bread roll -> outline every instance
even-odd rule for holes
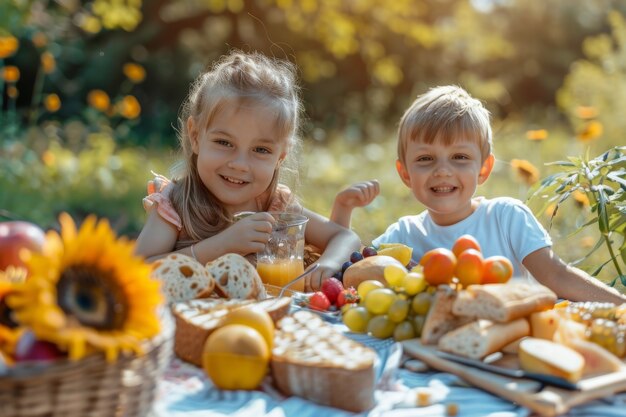
[[[252,299],[260,300],[267,298],[265,288],[258,273],[253,265],[242,256],[234,253],[230,253],[222,256],[213,261],[206,264],[206,268],[213,277],[215,277],[216,285],[215,291],[223,298]]]
[[[486,320],[480,320],[469,323],[450,332],[443,336],[439,341],[438,348],[444,351],[476,359],[480,359],[490,354],[498,351],[510,343],[524,336],[528,336],[530,332],[530,328],[526,319],[521,318],[508,323],[496,323]]]
[[[464,316],[501,322],[507,322],[530,314],[537,311],[547,310],[553,307],[557,297],[551,290],[544,286],[537,284],[530,284],[518,282],[511,282],[504,284],[470,285],[465,291],[461,291],[454,303],[452,313],[458,316]]]
[[[202,264],[190,257],[179,253],[172,253],[166,257],[154,262],[153,265],[152,277],[162,282],[162,289],[169,303],[178,302],[207,297],[213,292],[215,285],[215,281],[213,277]]]
[[[315,314],[307,311],[299,311],[278,321],[271,361],[271,369],[275,384],[281,392],[287,395],[295,395],[317,403],[354,412],[362,412],[374,406],[374,393],[375,381],[374,362],[377,354],[372,350],[350,339]]]
[[[421,335],[421,344],[436,344],[443,335],[463,325],[473,321],[473,318],[465,317],[459,317],[452,314],[452,307],[459,293],[448,285],[440,285],[433,297],[432,303],[424,323]]]
[[[343,283],[345,288],[353,287],[357,288],[360,283],[366,280],[376,280],[381,282],[387,286],[387,283],[384,274],[385,267],[392,264],[405,268],[399,261],[392,257],[384,255],[376,255],[374,256],[367,257],[362,260],[355,263],[346,269],[343,275]]]
[[[172,306],[172,311],[175,318],[176,326],[174,345],[174,351],[178,357],[197,366],[202,366],[202,358],[205,341],[212,332],[221,326],[223,321],[231,310],[250,305],[257,305],[266,310],[275,323],[289,312],[291,301],[290,297],[278,298],[268,299],[258,302],[251,300],[233,299],[229,300],[217,298],[200,299],[182,303],[177,303]]]

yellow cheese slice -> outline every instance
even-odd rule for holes
[[[524,371],[551,375],[563,378],[571,382],[577,382],[582,376],[585,363],[584,357],[574,350],[566,346],[547,340],[530,337],[522,340],[519,346],[519,359],[521,367]]]

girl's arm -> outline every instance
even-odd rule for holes
[[[369,205],[378,195],[380,191],[378,180],[372,180],[363,182],[356,183],[338,193],[335,198],[331,213],[330,219],[343,227],[350,228],[351,217],[354,207],[363,207]]]
[[[306,287],[315,290],[320,290],[323,279],[331,277],[335,273],[341,270],[342,264],[349,259],[351,253],[358,250],[361,246],[360,239],[355,233],[314,212],[304,209],[303,214],[309,218],[305,231],[305,238],[307,242],[312,244],[322,250],[322,254],[318,262],[320,267],[306,278]]]
[[[162,218],[156,209],[152,209],[149,213],[148,218],[136,242],[135,250],[135,254],[145,257],[149,261],[153,261],[169,254],[173,249],[177,240],[178,235],[178,231],[176,227]],[[186,252],[182,251],[180,252],[191,256],[191,252],[188,248]]]
[[[198,242],[188,247],[181,249],[175,252],[193,257],[203,264],[213,260],[227,253],[237,253],[243,255],[260,251],[265,245],[269,238],[274,220],[270,213],[260,212],[249,216],[235,223],[216,235]],[[144,227],[137,240],[135,253],[146,257],[148,261],[153,261],[172,253],[178,237],[178,229],[158,215],[157,210],[152,210]]]
[[[616,304],[620,304],[626,302],[626,296],[620,293],[615,289],[610,287],[579,269],[568,265],[559,258],[550,247],[546,247],[533,252],[526,256],[523,261],[524,265],[534,277],[542,284],[553,290],[558,297],[574,301],[592,301],[611,302]]]

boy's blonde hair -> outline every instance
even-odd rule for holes
[[[490,154],[492,147],[492,132],[489,113],[479,100],[472,97],[463,89],[457,86],[439,86],[431,89],[426,93],[419,96],[406,111],[400,120],[398,134],[398,158],[401,163],[405,164],[407,144],[411,141],[430,144],[436,141],[442,141],[447,145],[451,144],[460,139],[475,141],[479,144],[483,163]]]
[[[246,53],[234,51],[214,64],[209,70],[196,79],[182,108],[178,121],[178,134],[181,151],[181,160],[174,168],[173,176],[175,184],[171,196],[172,204],[181,217],[183,226],[192,241],[186,242],[178,242],[177,246],[182,247],[215,234],[227,227],[232,221],[232,217],[225,209],[220,201],[204,186],[197,169],[197,155],[193,153],[191,140],[187,126],[187,120],[191,117],[201,132],[207,129],[220,110],[227,106],[260,105],[274,110],[276,114],[275,124],[277,137],[287,141],[286,158],[277,167],[268,190],[270,197],[274,192],[280,179],[282,180],[287,171],[293,178],[293,183],[297,181],[296,154],[300,146],[299,132],[302,106],[300,99],[294,66],[288,61],[270,58],[258,53]]]

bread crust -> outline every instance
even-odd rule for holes
[[[502,322],[508,322],[518,318],[527,316],[533,312],[546,310],[552,308],[558,297],[548,288],[539,284],[534,284],[509,282],[505,284],[470,285],[466,290],[462,291],[454,302],[452,312],[456,315]]]
[[[288,314],[291,304],[291,297],[281,297],[258,302],[251,300],[210,298],[172,304],[172,312],[175,319],[176,327],[174,342],[174,351],[178,357],[201,368],[204,347],[206,340],[212,332],[219,328],[229,312],[235,309],[251,305],[257,305],[266,310],[274,322]]]
[[[421,336],[421,344],[436,344],[443,335],[473,320],[472,318],[455,316],[452,312],[453,305],[458,295],[457,291],[447,285],[440,285],[435,293],[428,313],[423,326]]]
[[[227,298],[252,299],[261,300],[267,298],[265,288],[258,273],[253,265],[242,256],[234,253],[228,253],[206,264],[206,268],[211,275],[215,278],[215,290],[220,297]]]
[[[522,318],[506,323],[496,323],[486,320],[479,320],[471,322],[448,333],[439,340],[438,348],[444,351],[476,359],[480,359],[490,354],[498,351],[507,345],[517,340],[530,334],[530,327],[526,319]]]
[[[374,395],[375,381],[374,362],[377,354],[372,350],[347,337],[313,313],[305,311],[298,311],[278,322],[271,362],[271,370],[275,384],[281,392],[287,395],[295,395],[317,403],[354,412],[362,412],[374,407]]]
[[[200,263],[188,256],[178,253],[172,253],[164,258],[160,259],[153,263],[152,277],[162,282],[162,290],[169,303],[176,302],[186,301],[197,298],[202,298],[210,296],[214,289],[216,284],[212,274]]]

